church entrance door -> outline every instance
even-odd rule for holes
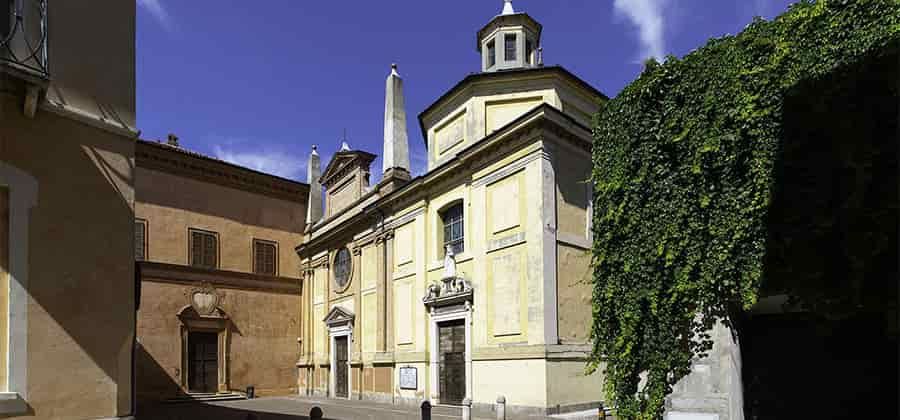
[[[461,404],[465,397],[466,385],[465,352],[466,343],[464,319],[439,323],[439,358],[440,402],[444,404]]]
[[[341,398],[348,398],[348,386],[349,382],[348,373],[348,336],[342,336],[340,337],[335,337],[335,383],[335,396]]]
[[[218,386],[218,334],[213,332],[190,332],[188,337],[189,353],[189,389],[193,392],[216,393]]]

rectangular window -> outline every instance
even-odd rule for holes
[[[135,261],[144,261],[146,258],[146,253],[147,243],[146,238],[147,228],[147,224],[145,220],[137,219],[135,221],[135,253],[134,255]]]
[[[218,238],[216,233],[212,232],[190,229],[190,262],[192,266],[206,268],[218,268]]]
[[[516,61],[517,59],[516,52],[517,34],[504,34],[505,52],[505,61]]]
[[[487,67],[489,68],[493,67],[496,63],[496,50],[495,41],[491,39],[491,41],[487,43]]]
[[[531,40],[526,38],[525,59],[527,64],[534,64],[533,53],[533,44]]]
[[[259,240],[253,240],[254,256],[254,272],[258,274],[271,275],[273,276],[277,274],[277,244],[274,242]]]
[[[463,207],[461,202],[449,208],[441,214],[443,225],[443,242],[445,253],[448,245],[452,248],[455,255],[464,252],[464,230]]]

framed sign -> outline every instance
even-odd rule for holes
[[[401,389],[413,390],[417,389],[417,368],[413,367],[401,367],[399,373],[399,380]]]

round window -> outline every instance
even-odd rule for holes
[[[344,289],[347,285],[349,283],[351,271],[351,254],[347,248],[341,248],[336,254],[334,260],[333,269],[334,279],[337,289]]]

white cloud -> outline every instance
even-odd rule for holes
[[[159,0],[137,0],[137,5],[143,8],[158,20],[162,27],[168,31],[172,31],[172,21],[168,13]]]
[[[220,146],[214,146],[213,150],[214,156],[218,159],[262,172],[290,179],[300,180],[305,182],[305,175],[304,171],[306,166],[305,157],[301,156],[294,156],[293,154],[282,151],[269,150],[257,151],[249,151],[226,149]]]
[[[659,61],[664,60],[665,49],[663,9],[667,0],[614,0],[614,10],[617,15],[626,17],[633,24],[637,27],[642,49],[640,59],[643,60],[654,56]]]

